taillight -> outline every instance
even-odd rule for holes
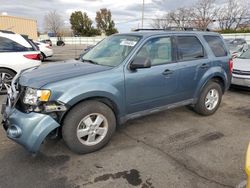
[[[231,58],[228,63],[229,65],[229,69],[231,74],[233,71],[233,60]]]
[[[40,60],[40,54],[26,54],[22,56],[26,57],[27,59],[36,60]]]

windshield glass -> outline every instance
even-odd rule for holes
[[[123,61],[138,42],[141,38],[138,36],[124,35],[115,35],[105,39],[98,44],[92,49],[81,57],[81,60],[84,61],[101,65],[108,66],[112,66],[114,67],[118,65]]]
[[[250,59],[250,51],[248,48],[248,50],[241,54],[242,55],[237,58],[246,59]]]
[[[229,44],[231,45],[228,45],[230,52],[241,52],[243,48],[243,46],[241,45],[235,45]]]

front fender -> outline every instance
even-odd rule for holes
[[[225,89],[229,88],[228,87],[229,80],[227,74],[223,68],[219,66],[215,66],[217,67],[212,67],[205,72],[205,73],[200,80],[197,86],[195,93],[194,98],[198,98],[201,92],[207,83],[212,79],[216,77],[218,77],[222,79],[223,81],[224,86],[225,84]]]
[[[72,87],[72,88],[64,92],[58,99],[60,101],[70,106],[73,106],[79,102],[89,98],[101,97],[106,98],[113,102],[116,106],[119,113],[121,116],[125,111],[124,106],[124,91],[123,87],[117,88],[111,85],[107,84],[98,84],[92,83],[87,85],[83,86]]]

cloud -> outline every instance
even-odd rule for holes
[[[120,31],[125,32],[130,31],[131,28],[139,27],[138,26],[141,22],[142,0],[76,0],[42,0],[44,1],[24,0],[21,1],[15,0],[8,1],[4,0],[0,0],[0,12],[6,12],[10,15],[18,16],[36,19],[38,23],[38,27],[40,31],[43,31],[43,25],[44,16],[51,10],[55,10],[60,13],[64,21],[68,25],[69,18],[72,12],[80,10],[80,11],[87,12],[88,16],[94,21],[95,19],[96,11],[102,8],[107,8],[111,10],[116,25]],[[145,18],[153,18],[157,15],[162,15],[168,11],[177,8],[194,4],[197,0],[145,0]],[[150,21],[147,19],[145,21],[145,25],[150,27]],[[216,0],[219,1],[226,1],[224,0]]]

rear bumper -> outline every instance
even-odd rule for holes
[[[45,51],[41,51],[45,54],[46,58],[48,57],[52,57],[53,55],[53,51],[51,50],[47,50]]]
[[[55,129],[60,126],[53,118],[48,115],[37,113],[31,112],[33,113],[23,113],[18,110],[14,108],[9,111],[9,114],[4,114],[5,118],[6,117],[4,121],[3,120],[3,125],[7,133],[8,138],[25,147],[29,152],[35,153],[40,150],[39,149],[41,144],[48,135],[49,133]]]
[[[231,84],[234,85],[248,87],[250,87],[250,78],[243,78],[237,77],[233,77],[232,80]]]

